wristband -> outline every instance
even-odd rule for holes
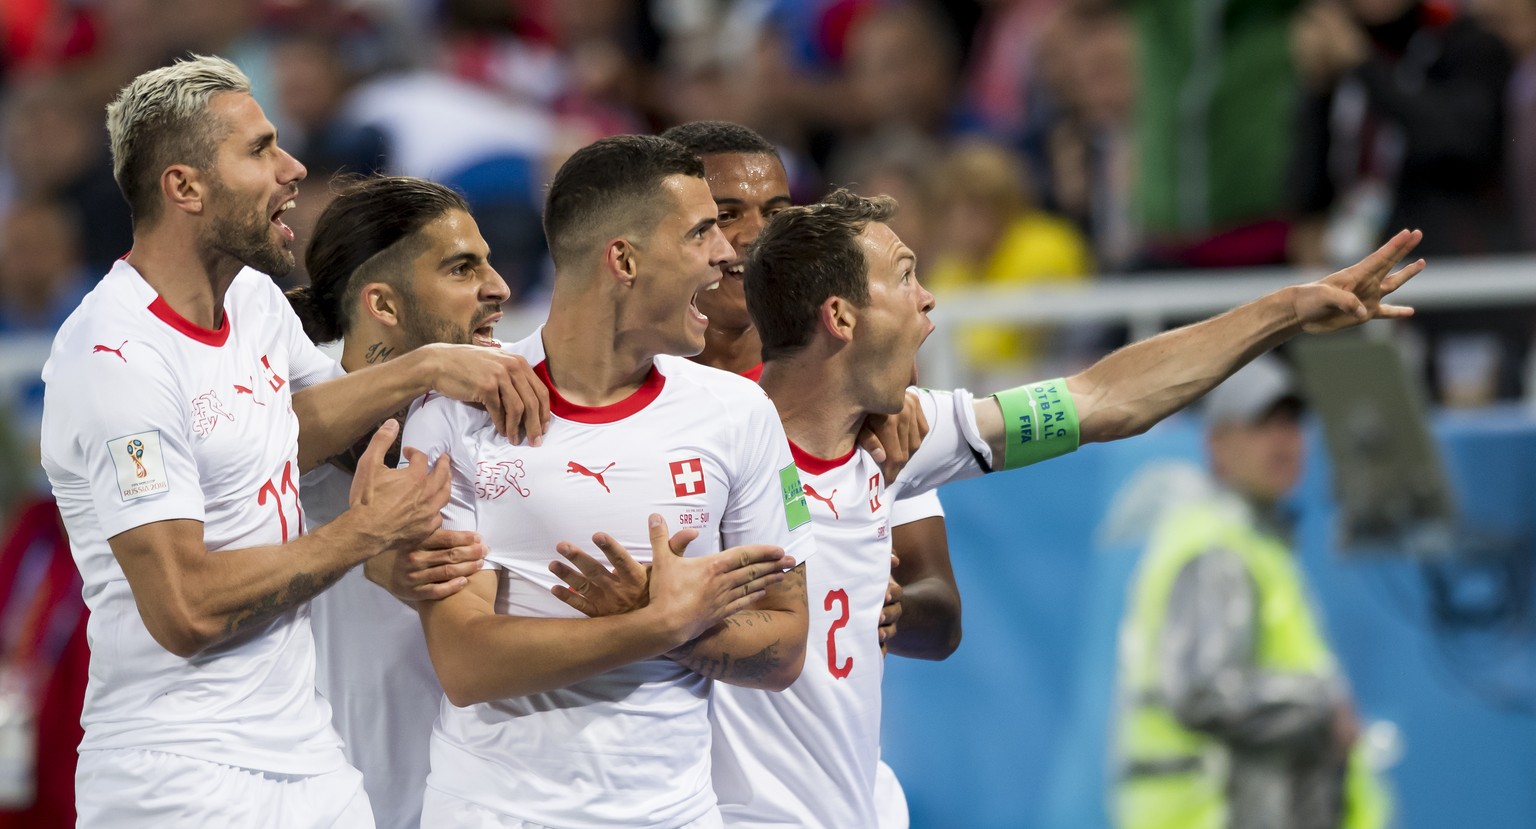
[[[995,393],[994,397],[1000,406],[1004,422],[1005,446],[1003,469],[1016,469],[1076,451],[1080,440],[1078,415],[1063,377]]]

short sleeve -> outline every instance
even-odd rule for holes
[[[723,547],[751,544],[768,544],[780,546],[798,562],[805,562],[815,553],[810,513],[784,430],[776,410],[765,395],[750,404],[739,421],[742,425],[736,441],[738,465],[734,472],[730,498],[720,524]]]
[[[945,392],[917,389],[919,400],[929,424],[929,431],[918,449],[889,488],[898,502],[950,482],[976,477],[990,471],[990,449],[981,437],[975,420],[974,399],[970,393],[964,390]]]
[[[132,362],[97,360],[74,361],[71,371],[51,379],[61,393],[48,395],[48,403],[59,402],[58,411],[45,411],[45,419],[57,416],[82,464],[77,470],[84,478],[103,531],[107,538],[146,524],[173,519],[205,520],[204,496],[191,433],[188,406],[164,360],[143,349]]]
[[[326,381],[342,376],[345,372],[337,361],[328,356],[312,342],[304,332],[301,322],[287,299],[270,279],[266,279],[276,297],[272,314],[283,330],[283,339],[288,347],[290,379],[294,393]]]
[[[890,523],[893,527],[900,526],[931,518],[945,518],[945,513],[936,490],[930,490],[912,496],[899,499],[892,504]]]
[[[468,465],[473,455],[463,447],[468,428],[461,416],[465,405],[431,393],[414,401],[408,412],[401,446],[415,448],[425,453],[430,463],[436,463],[443,454],[448,453],[452,464],[450,500],[441,512],[444,530],[478,530],[475,470]]]

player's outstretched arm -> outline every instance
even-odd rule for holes
[[[205,546],[202,521],[168,520],[144,525],[112,536],[108,541],[130,584],[140,615],[155,640],[177,656],[189,657],[263,623],[317,595],[351,567],[380,552],[413,549],[433,532],[441,521],[439,512],[448,499],[448,464],[429,466],[420,454],[408,449],[409,466],[395,471],[383,465],[384,455],[400,428],[394,420],[387,421],[374,436],[353,481],[351,509],[315,532],[280,545],[211,552]]]
[[[1421,241],[1422,232],[1403,230],[1361,262],[1312,283],[1286,287],[1210,319],[1161,334],[1120,349],[1064,381],[1075,409],[1081,443],[1104,442],[1141,434],[1167,416],[1192,403],[1252,359],[1301,333],[1325,333],[1352,327],[1372,319],[1402,318],[1412,314],[1411,308],[1383,303],[1383,299],[1425,268],[1422,258],[1392,271]],[[995,397],[977,400],[976,412],[981,433],[999,458],[1005,447],[1005,421],[1017,420],[1004,415]]]
[[[396,358],[305,389],[293,395],[293,406],[300,423],[299,458],[301,469],[308,470],[345,451],[369,429],[406,406],[413,399],[429,391],[486,408],[498,431],[517,444],[525,438],[537,446],[550,420],[547,390],[524,358],[493,348],[472,345],[430,344]]]
[[[418,603],[431,658],[449,700],[459,706],[558,689],[639,660],[663,654],[695,638],[737,612],[761,601],[766,586],[778,580],[785,561],[781,548],[764,546],[743,547],[710,556],[687,558],[671,554],[664,521],[654,514],[649,527],[655,563],[646,604],[628,613],[592,618],[528,618],[495,613],[497,574],[485,570],[469,578],[469,587],[443,600]]]
[[[933,660],[946,660],[958,647],[962,637],[960,595],[951,564],[945,520],[942,516],[932,516],[893,527],[892,532],[893,551],[898,561],[893,570],[893,577],[900,590],[899,620],[894,635],[883,642],[889,653],[910,658]]]

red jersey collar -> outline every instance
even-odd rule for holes
[[[163,298],[157,296],[147,309],[163,322],[184,335],[198,342],[214,347],[221,347],[227,342],[231,329],[231,316],[227,308],[224,310],[223,321],[219,329],[208,329],[191,322],[174,310]]]
[[[807,452],[790,440],[789,444],[793,459],[797,468],[812,475],[820,475],[841,467],[853,458],[858,449],[857,445],[839,458],[829,459],[820,458]]]
[[[594,407],[577,404],[564,398],[555,387],[550,377],[546,360],[539,362],[534,368],[537,375],[547,388],[550,396],[550,410],[552,414],[578,423],[597,424],[617,422],[642,410],[660,395],[666,379],[653,364],[645,379],[637,390],[624,399],[610,405]]]

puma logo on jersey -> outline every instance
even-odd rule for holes
[[[112,348],[105,345],[98,344],[93,346],[92,353],[110,353],[116,355],[125,363],[127,362],[125,357],[121,352],[122,348],[126,345],[126,340],[116,348]]]
[[[605,491],[612,493],[602,476],[616,464],[612,461],[600,471],[594,472],[581,464],[574,461],[569,461],[567,469],[567,474],[577,474],[595,479],[601,485]]]
[[[835,520],[841,520],[837,509],[830,498],[835,497],[837,490],[833,489],[828,497],[824,497],[817,493],[811,485],[804,483],[802,487],[805,494],[812,498],[825,504],[831,511]]]
[[[521,497],[525,498],[532,494],[530,490],[521,485],[520,480],[526,476],[526,471],[522,460],[497,462],[493,464],[482,461],[477,463],[477,472],[475,488],[476,493],[480,498],[490,500],[498,499],[510,489],[515,489]]]
[[[265,406],[265,403],[255,399],[255,394],[253,389],[250,385],[233,384],[234,389],[237,396],[243,394],[252,396],[253,402],[257,405]],[[248,383],[253,383],[252,379],[248,378]]]

